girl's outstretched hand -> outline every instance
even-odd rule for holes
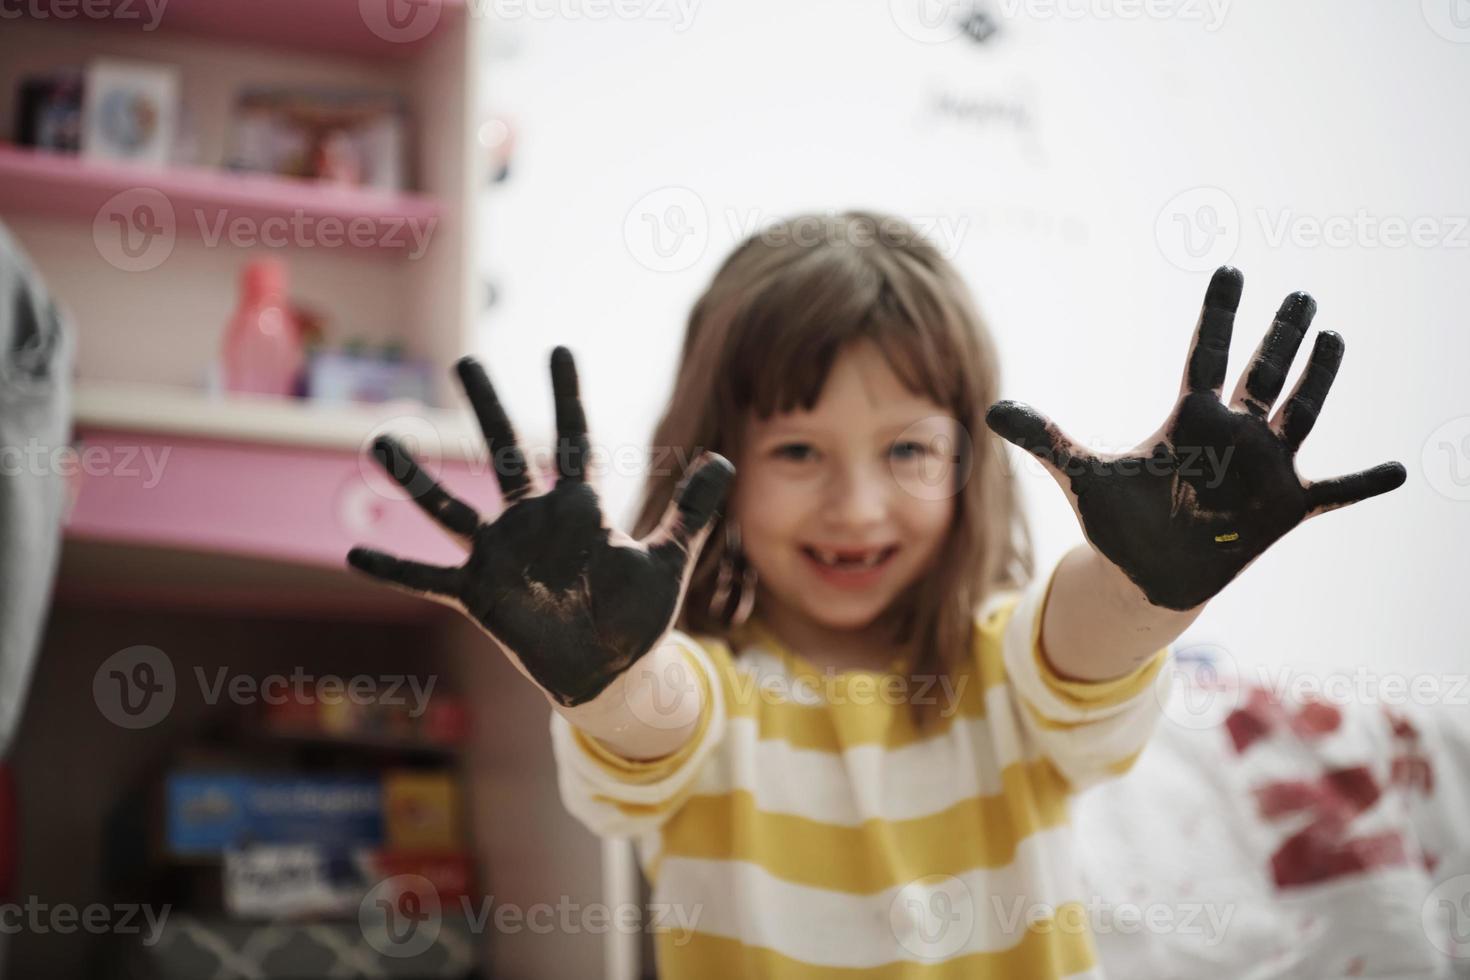
[[[350,565],[395,587],[460,608],[505,649],[520,669],[561,706],[575,706],[591,700],[656,645],[671,628],[694,565],[735,473],[732,464],[717,454],[704,452],[680,485],[659,527],[641,542],[605,525],[597,493],[586,480],[587,431],[573,358],[565,347],[557,347],[550,358],[558,435],[556,484],[548,492],[535,494],[522,452],[483,366],[468,356],[456,368],[482,429],[505,502],[505,510],[490,524],[425,473],[397,441],[385,435],[374,442],[374,457],[426,513],[469,549],[468,560],[458,568],[427,565],[361,547],[347,555]]]
[[[1240,271],[1221,266],[1207,291],[1175,407],[1158,431],[1128,453],[1101,456],[1078,445],[1049,420],[1025,404],[1002,400],[990,408],[985,421],[995,433],[1038,457],[1067,494],[1090,543],[1134,582],[1154,605],[1188,611],[1207,601],[1268,547],[1306,518],[1398,488],[1406,479],[1405,468],[1396,461],[1325,481],[1303,481],[1294,469],[1295,454],[1313,426],[1343,357],[1344,342],[1336,332],[1319,331],[1305,370],[1285,404],[1267,419],[1317,308],[1309,294],[1299,292],[1287,297],[1237,386],[1228,408],[1220,400],[1233,324],[1244,282]]]

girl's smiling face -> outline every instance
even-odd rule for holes
[[[740,531],[742,546],[759,576],[758,603],[761,615],[791,644],[801,649],[851,649],[883,658],[874,638],[851,635],[871,625],[914,580],[926,572],[944,541],[955,512],[954,458],[961,428],[948,409],[905,388],[876,344],[864,340],[843,350],[835,360],[814,410],[748,418],[731,511]],[[863,566],[832,561],[843,552],[863,553]]]

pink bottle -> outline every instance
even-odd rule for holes
[[[241,303],[227,329],[224,344],[224,385],[228,391],[288,396],[292,394],[304,360],[304,352],[297,324],[286,299],[286,269],[282,262],[272,257],[252,260],[245,268],[241,280],[242,294]]]

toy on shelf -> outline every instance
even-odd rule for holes
[[[399,400],[409,400],[429,405],[432,396],[433,376],[428,362],[406,359],[399,343],[389,343],[375,350],[362,343],[350,343],[340,350],[316,349],[309,354],[306,372],[305,393],[315,401],[336,404],[359,403],[377,403]]]
[[[81,143],[83,75],[77,69],[61,69],[54,71],[24,76],[20,81],[17,95],[14,138],[18,146],[68,153],[79,153]]]
[[[170,162],[178,126],[180,105],[180,75],[177,68],[161,64],[100,59],[88,65],[83,96],[81,152],[89,158],[164,166]]]
[[[286,299],[287,275],[285,265],[276,258],[255,259],[246,266],[241,280],[242,294],[240,305],[227,330],[223,354],[224,385],[227,391],[288,396],[294,393],[304,361],[303,345],[295,317]]]
[[[227,162],[228,168],[308,178],[341,185],[396,192],[406,188],[404,157],[404,109],[398,97],[374,93],[272,89],[250,89],[242,93],[235,107],[232,133],[233,147]]]

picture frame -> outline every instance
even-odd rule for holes
[[[180,80],[177,68],[163,64],[99,59],[88,64],[84,89],[81,153],[88,158],[163,166],[169,163],[179,123],[180,97]]]

